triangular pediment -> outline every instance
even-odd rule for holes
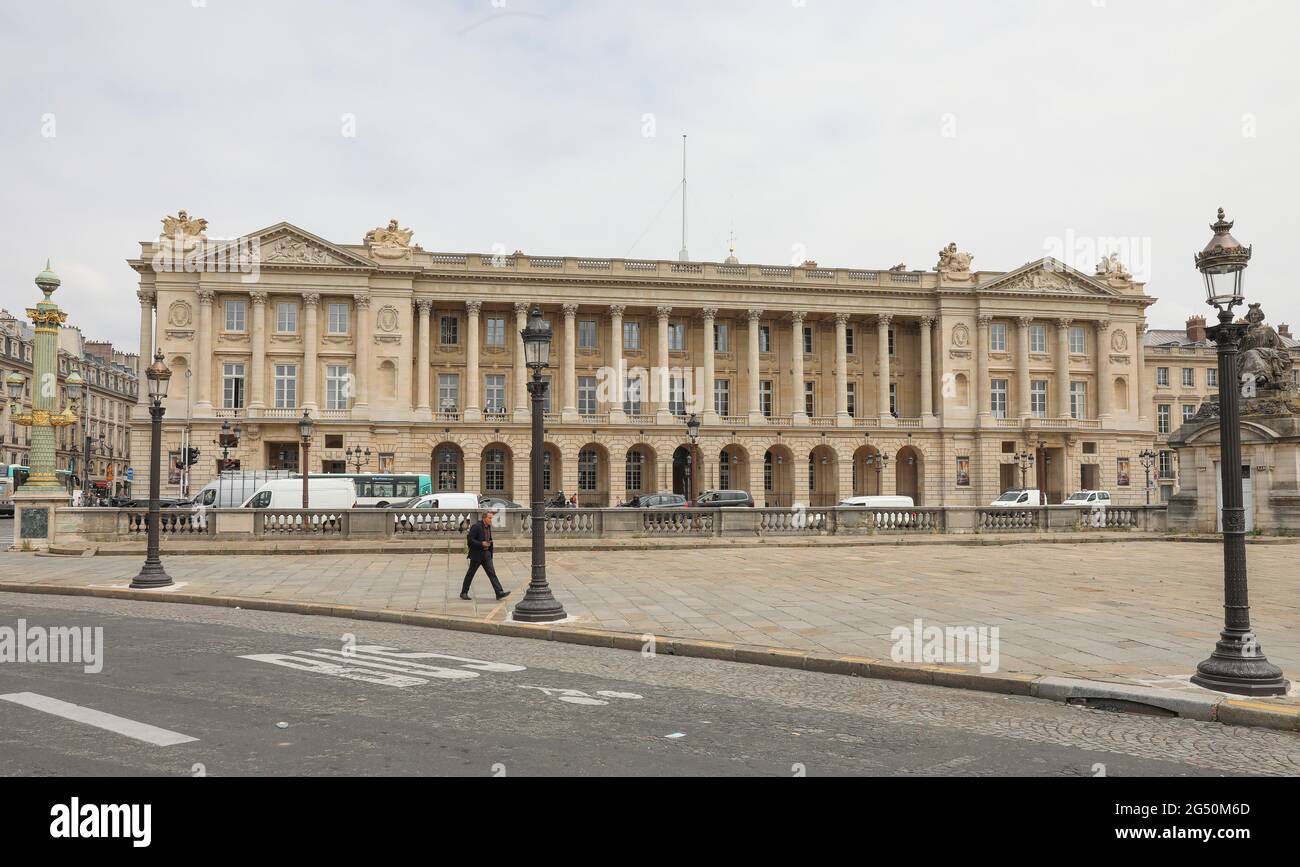
[[[260,261],[263,266],[333,267],[374,269],[378,266],[374,261],[331,243],[313,234],[286,222],[282,222],[243,237],[241,241],[245,244],[255,244],[260,253]]]
[[[1091,277],[1052,257],[1047,257],[1023,266],[977,287],[977,292],[996,292],[1098,296],[1115,296],[1123,294],[1095,277]]]

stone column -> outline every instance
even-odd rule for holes
[[[658,395],[652,395],[658,424],[670,424],[675,422],[670,410],[670,401],[671,355],[669,345],[669,326],[673,309],[669,307],[658,307],[656,311],[657,323],[657,340],[658,348],[655,374],[652,378],[652,389],[657,391]],[[671,465],[671,455],[668,461]]]
[[[808,418],[804,393],[805,385],[804,346],[803,335],[806,313],[801,310],[790,314],[792,341],[792,415],[795,424],[808,424]],[[839,367],[836,368],[837,386],[839,378]],[[839,358],[837,349],[837,364]]]
[[[356,311],[356,322],[354,330],[355,348],[355,360],[352,378],[356,394],[353,409],[358,415],[368,413],[370,360],[369,346],[373,333],[370,295],[358,293],[354,296]]]
[[[701,417],[703,425],[721,424],[721,419],[716,410],[715,391],[716,372],[715,341],[716,319],[719,308],[707,307],[702,309],[703,323],[703,386],[704,391],[702,398],[703,411]]]
[[[747,364],[748,386],[748,410],[750,424],[766,424],[766,419],[762,412],[761,404],[760,373],[761,361],[759,335],[760,322],[764,314],[762,309],[749,309],[746,314],[749,323]]]
[[[1070,418],[1070,370],[1069,331],[1072,321],[1068,318],[1061,318],[1056,320],[1057,330],[1056,376],[1056,402],[1057,418]]]
[[[1033,317],[1018,317],[1016,321],[1018,325],[1016,366],[1017,414],[1022,419],[1026,419],[1032,416],[1030,395],[1031,391],[1030,380],[1030,327],[1033,321]]]
[[[518,423],[526,422],[530,419],[531,411],[527,389],[527,383],[529,379],[529,371],[526,365],[526,358],[522,333],[527,327],[529,312],[529,304],[522,302],[515,302],[514,307],[516,318],[516,326],[514,362],[514,390],[515,398],[514,421]],[[526,465],[529,462],[525,459],[520,462]],[[527,498],[527,488],[522,495]]]
[[[977,365],[976,380],[973,385],[976,398],[978,424],[982,425],[992,416],[988,353],[989,349],[989,332],[992,319],[991,315],[979,314],[977,320],[975,354]]]
[[[480,421],[482,417],[480,391],[480,318],[483,302],[476,300],[466,301],[467,320],[466,329],[466,366],[464,404],[464,421]]]
[[[576,318],[579,305],[567,304],[562,307],[564,320],[563,371],[564,390],[562,412],[562,418],[566,423],[578,421],[576,365]]]
[[[924,424],[932,421],[935,417],[933,393],[933,353],[932,330],[937,318],[930,316],[924,316],[919,320],[920,326],[920,342],[921,382],[920,386],[921,402],[921,415]]]
[[[1111,320],[1100,320],[1095,323],[1097,370],[1096,382],[1099,420],[1100,419],[1104,428],[1113,417],[1112,399],[1113,385],[1111,373],[1109,337],[1111,325]]]
[[[1147,372],[1145,366],[1145,354],[1144,337],[1147,327],[1146,322],[1138,322],[1135,327],[1136,335],[1136,342],[1134,354],[1136,361],[1136,367],[1134,375],[1136,382],[1135,387],[1130,389],[1130,393],[1135,395],[1138,402],[1136,414],[1139,419],[1139,427],[1144,430],[1151,428],[1151,418],[1153,398],[1148,386]]]
[[[137,296],[140,304],[139,383],[137,405],[147,408],[150,402],[144,372],[153,363],[154,345],[154,307],[156,303],[156,292],[149,290],[139,290]]]
[[[266,292],[255,291],[250,293],[250,305],[251,321],[250,326],[252,350],[250,381],[249,410],[263,410],[267,405],[266,372],[266,313],[268,296]]]
[[[848,411],[848,366],[847,343],[847,328],[850,317],[849,313],[838,313],[835,317],[835,342],[836,409],[837,425],[841,427],[852,426],[853,420]]]
[[[198,416],[212,415],[214,409],[211,390],[213,362],[212,342],[213,336],[213,306],[215,302],[215,291],[200,288],[197,292],[199,307],[199,320],[196,342],[195,356],[191,362],[194,372],[196,395],[194,414]]]
[[[302,404],[304,410],[319,412],[320,393],[318,383],[318,360],[319,340],[318,336],[320,293],[305,293],[303,297],[303,326],[304,356],[302,377],[303,381]]]
[[[625,305],[611,305],[609,309],[610,325],[610,345],[608,365],[611,386],[608,391],[610,422],[614,424],[623,424],[627,421],[624,409],[624,394],[626,374],[623,358],[623,318],[626,309]]]
[[[893,320],[893,314],[881,314],[878,318],[877,324],[878,338],[878,411],[880,419],[887,421],[892,421],[889,404],[891,374],[888,341],[888,332]]]
[[[433,303],[431,298],[420,298],[415,301],[418,316],[417,333],[417,412],[423,420],[430,420],[432,412],[431,372],[431,314]]]

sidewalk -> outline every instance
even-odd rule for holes
[[[1049,676],[1199,692],[1186,681],[1213,648],[1222,618],[1221,562],[1217,548],[1194,542],[1137,541],[1106,544],[1025,544],[990,547],[949,546],[761,547],[642,551],[551,551],[547,571],[556,596],[576,619],[576,627],[884,660],[891,658],[891,632],[898,626],[997,627],[1000,632],[1000,675]],[[507,604],[493,603],[482,575],[475,586],[478,602],[465,603],[457,598],[466,563],[461,553],[191,556],[164,558],[183,595],[281,601],[467,618],[496,624],[523,595],[530,571],[527,553],[502,551],[496,560],[503,583],[516,591]],[[1266,654],[1294,680],[1300,678],[1300,550],[1296,545],[1258,545],[1248,548],[1253,621]],[[0,555],[0,591],[8,585],[47,585],[58,588],[124,588],[140,566],[134,557],[64,558],[11,553]],[[950,666],[974,673],[979,666]]]

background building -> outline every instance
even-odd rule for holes
[[[63,327],[59,336],[58,378],[63,401],[63,379],[76,369],[87,384],[81,407],[82,424],[56,429],[56,466],[79,478],[85,476],[99,491],[119,495],[127,489],[126,471],[131,465],[130,413],[138,398],[138,355],[115,350],[110,343],[85,340],[78,327]],[[0,311],[0,378],[17,369],[29,380],[23,410],[31,409],[33,328],[4,309]],[[31,430],[12,421],[16,408],[9,404],[0,414],[0,463],[27,466]],[[85,453],[87,435],[90,439],[89,473]]]
[[[244,437],[233,455],[243,468],[298,468],[297,420],[306,409],[317,422],[312,471],[343,471],[347,447],[372,448],[378,471],[428,472],[440,487],[525,499],[528,447],[526,376],[519,333],[530,305],[540,304],[555,334],[545,461],[547,491],[577,492],[584,505],[615,504],[639,493],[684,488],[689,451],[684,418],[694,410],[702,416],[700,487],[747,488],[761,505],[830,504],[852,494],[902,493],[925,505],[983,505],[1022,480],[1014,455],[1027,449],[1038,459],[1027,480],[1057,501],[1078,487],[1111,489],[1120,503],[1144,499],[1138,453],[1153,446],[1152,397],[1141,374],[1147,294],[1121,267],[1087,275],[1049,258],[1006,272],[973,271],[970,255],[949,244],[930,272],[742,264],[733,256],[719,263],[425,252],[394,222],[357,244],[334,244],[284,222],[240,239],[260,252],[256,276],[226,267],[237,244],[206,241],[203,223],[181,215],[168,242],[145,242],[131,265],[139,274],[142,355],[159,345],[172,371],[164,452],[179,452],[183,428],[203,451],[191,487],[216,474],[220,425],[238,418]],[[157,261],[175,243],[208,257],[197,268],[160,268]],[[137,453],[146,453],[148,416],[141,402],[132,426]]]

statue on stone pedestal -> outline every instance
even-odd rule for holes
[[[1240,370],[1244,381],[1246,376],[1253,376],[1257,388],[1282,391],[1290,388],[1290,373],[1293,363],[1288,347],[1273,328],[1265,323],[1265,315],[1260,304],[1251,304],[1246,319],[1249,326],[1241,342]]]

